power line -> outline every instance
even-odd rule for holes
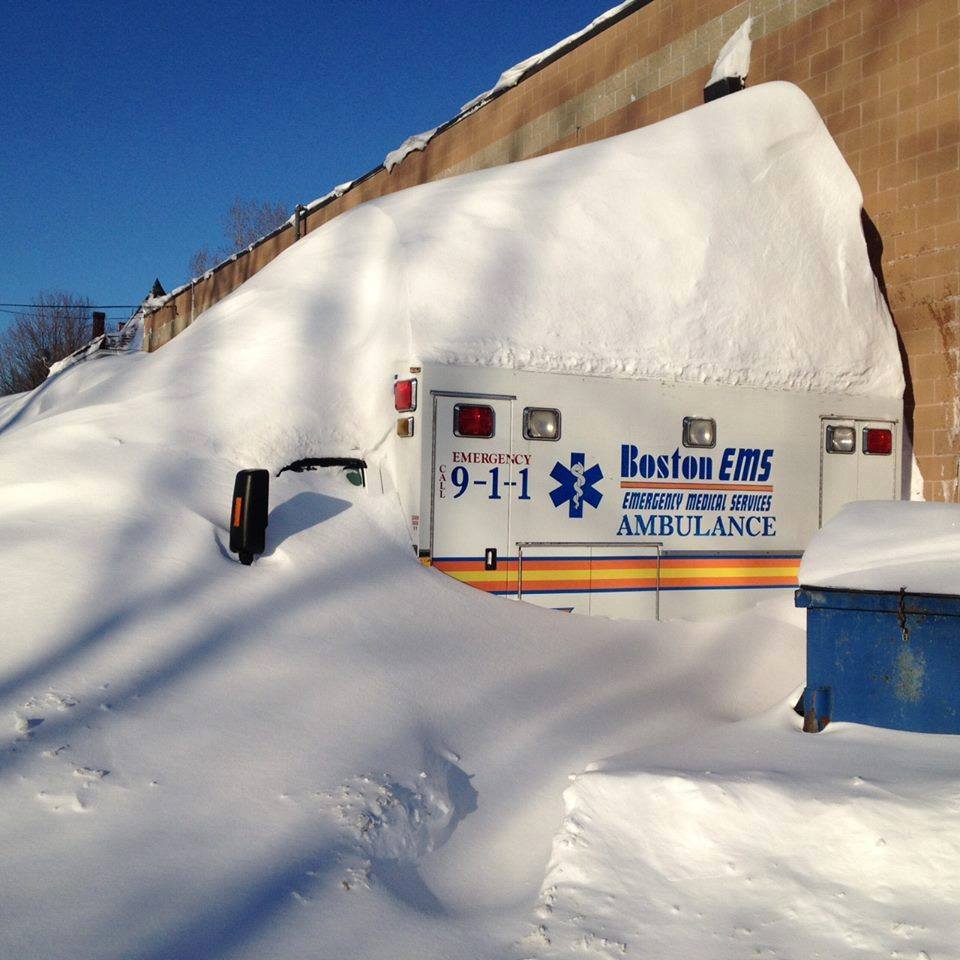
[[[131,309],[138,308],[142,304],[38,304],[10,303],[0,302],[0,307],[7,307],[37,309],[85,309],[89,310],[98,309]]]
[[[26,316],[22,312],[15,310],[11,310],[0,308],[0,314],[17,317],[18,316]],[[116,315],[114,316],[109,316],[104,319],[108,320],[125,320],[129,319],[129,315]]]

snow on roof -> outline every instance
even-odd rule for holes
[[[348,180],[336,186],[325,194],[305,205],[305,210],[309,212],[341,196],[352,188],[355,180]],[[296,218],[295,213],[288,222],[293,223]]]
[[[960,595],[960,505],[946,503],[866,501],[849,504],[814,537],[803,558],[800,574],[801,583],[808,586],[897,591],[903,588],[910,592]]]
[[[529,57],[504,71],[494,86],[461,106],[460,115],[471,112],[483,105],[496,95],[520,82],[527,74],[550,58],[574,45],[587,34],[615,17],[628,7],[637,6],[637,0],[626,0],[601,14],[583,28],[548,48]]]
[[[861,191],[811,103],[797,87],[781,82],[752,88],[643,129],[572,150],[430,183],[362,204],[306,235],[160,351],[184,357],[207,346],[225,382],[236,384],[235,427],[239,449],[261,451],[265,464],[294,459],[308,446],[328,454],[372,450],[393,426],[389,391],[394,363],[401,358],[543,371],[899,396],[904,386],[894,330],[869,265],[860,223]],[[314,372],[297,405],[282,384],[308,368]],[[255,440],[270,425],[272,447],[287,430],[282,454]],[[259,372],[255,391],[246,378],[253,357]]]
[[[393,168],[400,163],[411,153],[415,151],[423,151],[439,128],[435,127],[427,131],[409,137],[396,149],[388,153],[384,160],[383,165],[388,172],[392,172]]]

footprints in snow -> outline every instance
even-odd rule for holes
[[[534,911],[536,919],[542,922],[535,924],[531,932],[516,945],[519,950],[523,951],[524,960],[530,960],[529,952],[551,946],[553,941],[548,923],[553,917],[558,895],[558,886],[554,884],[548,887],[541,892],[538,904]],[[628,955],[628,946],[626,942],[606,937],[588,930],[575,939],[574,946],[579,950],[607,957],[619,957]],[[580,826],[568,819],[567,827],[579,842]],[[584,918],[578,916],[571,918],[579,924]]]
[[[321,814],[337,837],[330,854],[330,863],[306,875],[314,881],[332,871],[343,891],[367,890],[375,881],[409,904],[429,912],[440,913],[444,908],[419,876],[418,862],[448,841],[461,819],[477,808],[477,794],[470,782],[471,778],[459,765],[460,757],[452,752],[424,747],[422,765],[414,775],[401,779],[385,774],[370,774],[349,778],[333,791],[313,793],[313,801],[319,801]],[[299,902],[310,901],[302,888],[290,893]]]
[[[99,785],[110,774],[109,770],[77,762],[72,755],[70,745],[66,743],[44,750],[40,754],[41,758],[60,764],[56,774],[57,786],[38,790],[36,797],[39,803],[53,812],[67,812],[80,813],[89,810]],[[16,735],[10,750],[17,752],[32,739],[36,730],[46,721],[51,713],[64,713],[76,707],[79,702],[74,696],[51,689],[45,694],[29,698],[14,715],[14,731]]]

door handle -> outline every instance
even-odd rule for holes
[[[485,570],[489,571],[497,569],[497,548],[490,547],[485,549]]]

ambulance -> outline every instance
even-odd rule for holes
[[[733,385],[623,379],[420,362],[414,359],[396,365],[393,386],[396,427],[391,436],[393,470],[413,549],[423,563],[483,592],[566,612],[629,619],[702,619],[743,609],[770,592],[795,589],[801,556],[812,535],[850,500],[899,498],[903,420],[902,400],[888,396],[759,389]]]

